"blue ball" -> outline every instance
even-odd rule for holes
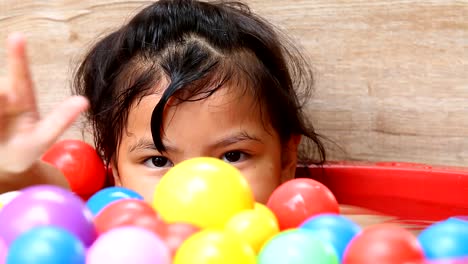
[[[468,222],[452,218],[451,219],[433,224],[424,230],[419,234],[418,239],[423,249],[426,258],[430,260],[438,260],[452,258],[468,257]]]
[[[126,188],[120,187],[109,187],[103,189],[96,193],[88,199],[86,205],[93,215],[95,216],[105,207],[111,203],[123,199],[134,199],[143,200],[143,197],[135,191]]]
[[[323,242],[329,243],[335,250],[341,263],[343,255],[346,248],[349,243],[355,236],[361,232],[361,227],[349,219],[343,216],[336,214],[320,214],[320,215],[311,217],[302,224],[299,228],[307,229],[313,232],[316,237]]]
[[[67,230],[58,227],[50,226],[43,226],[33,228],[17,237],[10,246],[8,251],[5,264],[45,264],[61,264],[65,263],[70,264],[84,264],[86,257],[86,250],[81,240]]]
[[[455,217],[451,217],[446,220],[447,221],[456,221],[460,223],[468,225],[468,216],[453,216]]]

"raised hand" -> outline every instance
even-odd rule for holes
[[[29,169],[39,160],[41,156],[88,106],[88,102],[84,97],[78,96],[71,97],[61,103],[50,113],[41,119],[37,106],[34,90],[25,49],[25,38],[21,35],[16,33],[9,36],[7,43],[7,67],[8,72],[6,77],[0,77],[0,177],[11,177],[11,175],[19,175]]]

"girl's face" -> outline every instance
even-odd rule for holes
[[[156,150],[151,136],[150,123],[152,112],[161,96],[157,94],[146,96],[129,111],[128,122],[117,151],[118,157],[113,166],[116,184],[132,189],[142,194],[147,201],[151,201],[156,184],[171,167],[184,160],[202,156],[219,158],[237,167],[246,178],[250,185],[258,202],[265,203],[272,192],[281,182],[294,177],[297,159],[297,147],[300,137],[294,137],[288,142],[282,145],[278,134],[265,122],[260,110],[253,102],[253,98],[247,93],[240,94],[236,88],[226,85],[211,96],[203,100],[191,102],[184,102],[174,107],[167,107],[165,113],[163,142],[166,147],[167,153],[161,153]]]

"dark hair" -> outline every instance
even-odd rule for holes
[[[74,93],[88,97],[91,106],[87,114],[93,129],[96,148],[107,164],[117,155],[116,151],[125,128],[130,107],[141,98],[154,92],[158,82],[166,77],[170,85],[162,91],[162,97],[152,113],[151,128],[154,142],[157,149],[164,153],[165,148],[162,142],[162,129],[163,111],[171,97],[179,103],[207,98],[228,82],[235,82],[252,94],[283,142],[296,134],[303,135],[306,153],[299,156],[299,161],[321,164],[325,161],[325,150],[311,124],[307,122],[300,99],[307,100],[313,87],[313,81],[311,69],[301,54],[287,38],[283,36],[266,21],[253,13],[246,5],[238,2],[204,2],[188,0],[161,0],[143,9],[124,26],[108,35],[93,46],[77,70],[74,82]]]

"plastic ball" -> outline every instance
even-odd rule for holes
[[[41,159],[46,162],[51,164],[59,169],[67,179],[70,185],[72,191],[82,197],[88,197],[103,188],[106,180],[106,173],[105,166],[95,149],[84,141],[72,139],[66,139],[56,143],[45,152]]]
[[[408,263],[421,263],[424,259],[423,251],[416,237],[406,229],[392,224],[378,224],[364,229],[362,232],[352,239],[345,251],[343,258],[343,264],[353,264],[357,263],[364,264],[387,263],[397,264]]]
[[[200,231],[200,229],[190,224],[184,223],[173,223],[167,225],[166,231],[162,237],[161,237],[169,249],[171,256],[174,256],[177,251],[182,244],[190,237]]]
[[[463,221],[468,224],[468,215],[464,216],[457,216],[451,217],[448,219],[453,219],[461,221]]]
[[[200,157],[183,161],[172,168],[166,173],[156,187],[153,203],[153,206],[163,219],[170,223],[173,222],[186,222],[202,228],[215,227],[222,228],[227,221],[234,215],[243,210],[252,209],[254,206],[254,201],[253,194],[248,183],[241,173],[233,166],[215,158]]]
[[[64,228],[77,236],[87,247],[93,242],[96,236],[96,232],[92,220],[92,216],[81,199],[69,191],[56,186],[38,185],[21,190],[23,192],[0,210],[0,235],[8,245],[21,234],[35,227],[39,226],[50,225]]]
[[[212,230],[208,229],[199,232],[190,237],[181,245],[174,258],[173,264],[187,264],[210,263],[237,264],[256,264],[256,256],[250,246],[240,240],[234,235],[218,230]]]
[[[265,242],[278,233],[279,233],[279,229],[277,221],[269,216],[258,210],[253,209],[240,212],[231,218],[227,223],[225,227],[225,231],[232,233],[236,235],[245,242],[251,246],[254,252],[258,253]]]
[[[94,221],[98,235],[104,233],[114,228],[125,226],[137,226],[151,231],[156,234],[160,235],[166,232],[167,225],[163,220],[159,218],[157,214],[149,204],[141,200],[133,199],[123,199],[114,202],[104,208],[95,216]]]
[[[462,217],[464,216],[458,216],[454,217],[451,217],[446,220],[447,221],[455,221],[461,224],[468,225],[468,216]]]
[[[70,264],[84,264],[86,252],[84,245],[77,237],[66,230],[61,228],[50,226],[43,226],[39,227],[33,228],[17,237],[10,245],[5,264],[41,264],[45,263],[52,264],[61,264],[65,263]]]
[[[139,227],[129,226],[124,227],[115,228],[99,236],[98,238],[89,249],[86,259],[86,264],[126,264],[130,263],[147,264],[170,264],[170,259],[169,250],[160,238],[152,232]]]
[[[19,191],[12,191],[8,192],[0,194],[0,209],[7,204],[17,197],[21,192]]]
[[[1,238],[0,240],[0,264],[4,264],[5,263],[8,250],[8,248],[4,241]]]
[[[326,186],[312,179],[298,178],[286,182],[279,186],[272,194],[267,202],[267,206],[271,209],[278,219],[280,230],[283,230],[291,228],[296,228],[306,220],[313,216],[324,213],[339,213],[339,205],[332,193]]]
[[[327,245],[315,238],[313,233],[307,230],[301,229],[291,229],[286,231],[282,232],[275,236],[264,245],[258,256],[258,264],[327,264],[338,264],[338,259],[332,247]]]
[[[279,227],[279,225],[278,220],[274,213],[266,206],[260,203],[256,202],[254,206],[254,210],[255,210],[259,213],[271,219],[276,222]]]
[[[86,205],[89,209],[93,215],[97,215],[103,208],[107,206],[113,202],[124,199],[134,199],[143,200],[143,197],[135,191],[122,187],[108,187],[103,189],[96,193],[87,200]]]
[[[426,258],[430,260],[438,260],[450,258],[455,258],[468,257],[468,222],[464,223],[462,220],[454,219],[451,219],[436,223],[428,227],[419,234],[418,239],[423,249]]]
[[[355,236],[361,232],[361,228],[357,224],[345,217],[337,214],[320,214],[322,215],[315,216],[305,221],[301,226],[301,228],[309,230],[313,232],[320,241],[326,242],[332,245],[336,252],[340,261],[342,260],[343,254],[346,248],[349,243]]]

